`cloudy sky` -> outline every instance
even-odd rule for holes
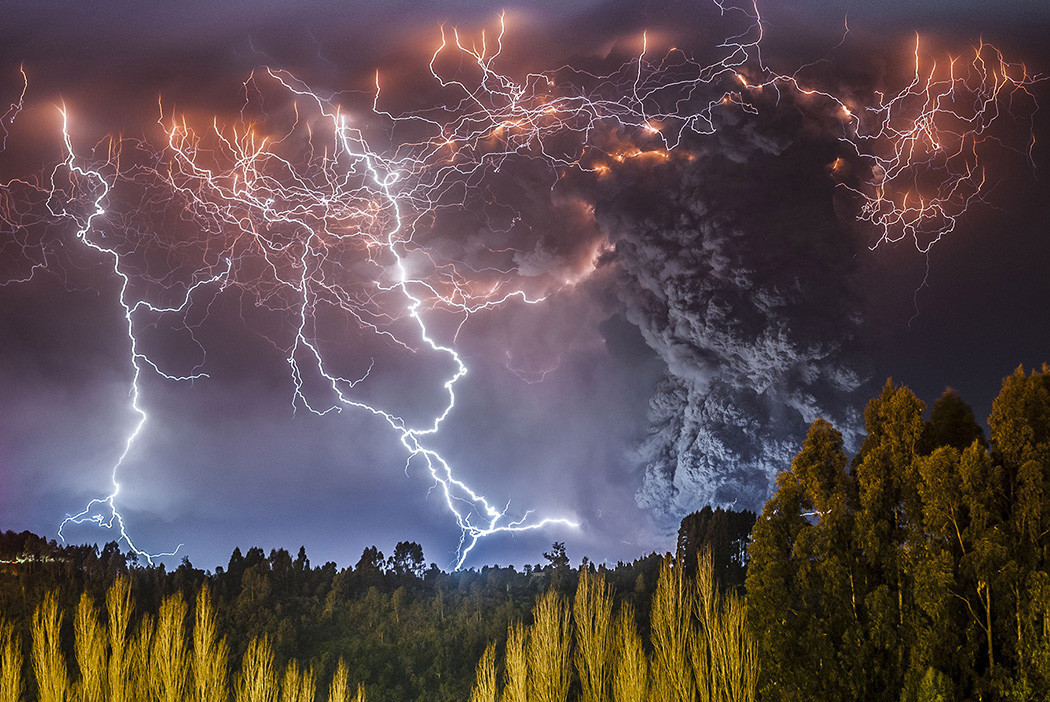
[[[785,83],[710,112],[670,150],[640,126],[629,96],[644,31],[649,43],[647,81],[694,80],[679,114],[720,102],[724,76],[698,83],[681,55],[707,66],[733,53],[721,41],[750,28],[744,12],[723,16],[709,3],[574,2],[569,4],[244,2],[25,4],[0,9],[0,107],[19,100],[23,65],[29,85],[0,157],[4,215],[0,227],[0,322],[0,529],[29,529],[54,538],[63,519],[110,492],[109,475],[137,421],[129,396],[134,370],[114,259],[86,243],[120,252],[125,301],[174,307],[200,282],[179,314],[135,313],[133,330],[141,357],[176,376],[208,374],[192,381],[165,380],[140,359],[139,403],[148,416],[119,470],[118,505],[134,544],[151,553],[174,548],[204,568],[223,564],[234,546],[306,548],[314,560],[353,564],[364,547],[414,540],[442,567],[454,564],[461,533],[421,455],[410,460],[399,432],[379,416],[351,406],[320,416],[308,410],[340,405],[299,341],[310,340],[333,374],[364,379],[350,396],[422,428],[443,412],[454,363],[449,353],[428,348],[398,291],[394,258],[379,249],[392,225],[391,208],[343,212],[324,197],[336,192],[374,203],[376,188],[355,191],[361,163],[339,159],[320,172],[325,110],[336,108],[361,129],[362,145],[392,162],[406,154],[427,162],[393,189],[412,222],[398,248],[434,340],[455,349],[469,371],[455,386],[455,407],[423,445],[447,461],[455,476],[513,519],[565,518],[578,524],[484,537],[465,564],[537,562],[552,540],[565,541],[571,557],[614,561],[669,547],[678,519],[707,503],[759,509],[777,472],[787,467],[808,421],[824,415],[855,441],[865,400],[890,375],[930,402],[950,384],[985,417],[1003,374],[1050,359],[1047,170],[1049,125],[1031,100],[1048,99],[1046,82],[1003,102],[992,139],[980,141],[983,194],[925,256],[908,240],[875,246],[880,232],[855,220],[872,166],[846,144],[841,102],[802,94]],[[1050,71],[1044,42],[1050,14],[1041,4],[1017,0],[988,9],[980,2],[761,4],[764,66],[855,106],[905,88],[912,77],[915,32],[922,37],[924,67],[968,55],[982,37],[1034,73]],[[496,160],[514,134],[474,140],[451,172],[418,145],[471,107],[431,76],[428,64],[445,28],[458,27],[467,47],[494,40],[502,8],[508,25],[498,69],[520,84],[546,70],[561,97],[600,96],[615,106],[584,135],[577,120]],[[213,128],[285,135],[262,168],[278,204],[224,206],[222,190],[188,172],[167,142],[175,116],[201,135]],[[80,241],[102,187],[63,168],[62,104],[79,164],[96,167],[113,187]],[[431,298],[458,287],[480,300],[522,290],[540,303],[515,299],[465,316]],[[309,200],[309,225],[323,245],[303,248],[302,231],[265,215]],[[447,53],[434,69],[468,83],[479,76],[459,54]],[[223,149],[212,132],[185,154],[222,167]],[[431,122],[396,123],[372,110],[377,70],[383,87],[382,111],[426,116]],[[106,542],[118,534],[86,524],[65,529],[69,540]],[[293,173],[306,174],[314,193],[293,195]],[[742,70],[757,83],[763,75],[754,49]],[[271,248],[257,255],[246,232],[264,233]],[[303,252],[308,250],[310,284],[296,288]],[[929,187],[933,166],[914,179],[916,189]],[[663,92],[646,109],[669,109]],[[291,93],[310,87],[322,103]]]

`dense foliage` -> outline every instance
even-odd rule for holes
[[[737,511],[706,506],[700,510],[684,517],[680,525],[677,543],[677,553],[680,559],[690,567],[698,562],[698,556],[705,551],[710,554],[715,579],[724,586],[743,590],[748,561],[748,548],[750,537],[757,516],[751,510]]]
[[[253,640],[267,637],[274,651],[276,669],[282,670],[292,659],[313,670],[318,681],[330,680],[340,659],[346,663],[352,688],[363,682],[369,701],[464,700],[469,696],[477,664],[490,641],[502,646],[511,622],[527,621],[538,596],[550,590],[568,598],[575,591],[580,571],[570,567],[564,544],[558,543],[545,555],[545,564],[517,568],[496,566],[450,573],[426,565],[419,545],[402,541],[388,558],[375,547],[366,548],[356,566],[339,569],[333,562],[313,567],[302,548],[294,559],[283,549],[272,550],[268,556],[259,548],[233,552],[227,567],[208,574],[185,561],[175,570],[139,565],[111,543],[104,547],[62,546],[28,533],[0,533],[0,618],[10,623],[26,651],[35,610],[53,593],[58,611],[67,614],[59,633],[62,650],[72,657],[74,646],[72,619],[83,594],[101,608],[106,593],[122,574],[128,576],[135,603],[130,626],[134,630],[144,617],[157,616],[166,597],[179,594],[188,604],[191,620],[198,591],[207,583],[215,606],[218,631],[226,638],[231,662],[241,661]],[[650,600],[657,587],[661,557],[655,554],[613,568],[586,566],[603,577],[616,604],[634,606],[640,631],[647,635]],[[31,696],[33,680],[27,669],[25,677]]]
[[[552,583],[525,618],[511,622],[497,674],[497,641],[489,642],[478,666],[471,702],[592,702],[700,699],[748,702],[754,699],[758,669],[757,646],[746,627],[746,609],[740,596],[716,587],[710,551],[704,551],[688,575],[682,558],[663,557],[652,604],[649,641],[641,638],[634,606],[629,601],[618,604],[614,621],[614,597],[603,573],[580,568],[574,599],[567,598]],[[132,619],[135,603],[128,575],[117,576],[99,608],[90,594],[83,592],[73,613],[62,610],[53,590],[35,608],[26,637],[14,625],[0,621],[0,702],[20,702],[28,686],[30,697],[40,702],[149,700],[163,702],[345,702],[366,702],[365,686],[359,682],[354,694],[343,658],[329,681],[295,659],[278,666],[269,635],[254,638],[233,667],[228,640],[221,634],[208,582],[198,588],[192,609],[180,591],[165,596],[158,611]],[[560,561],[564,554],[556,546],[552,558]],[[72,628],[72,652],[66,640]]]
[[[502,675],[498,675],[496,645],[490,644],[480,662],[471,702],[564,702],[569,699],[585,702],[675,702],[697,700],[701,702],[753,702],[755,695],[759,663],[756,642],[747,628],[744,600],[731,589],[725,594],[715,583],[711,552],[705,549],[688,570],[683,555],[664,557],[652,603],[648,641],[639,636],[634,607],[627,602],[618,606],[615,617],[612,597],[602,575],[582,570],[574,599],[570,602],[552,589],[543,595],[534,609],[530,626],[517,621],[510,626],[503,656]]]
[[[923,420],[924,406],[909,389],[888,384],[866,409],[866,438],[851,462],[844,453],[842,436],[826,421],[816,420],[790,470],[778,476],[777,489],[755,524],[746,584],[752,625],[762,642],[762,700],[869,700],[1046,699],[1050,692],[1050,367],[1027,375],[1020,368],[1005,380],[988,421],[991,440],[987,442],[969,407],[950,389],[934,404],[928,421]]]
[[[11,624],[0,623],[0,702],[18,702],[23,699],[25,668],[31,669],[32,690],[40,702],[226,702],[316,702],[318,691],[317,678],[312,668],[290,661],[281,673],[275,665],[272,647],[267,636],[251,641],[231,681],[228,643],[218,634],[215,612],[207,584],[198,591],[192,619],[188,618],[188,607],[179,592],[165,598],[157,615],[142,616],[134,627],[130,624],[133,602],[128,578],[121,575],[107,592],[102,616],[91,597],[83,593],[74,615],[73,659],[63,650],[62,631],[66,612],[61,611],[52,592],[37,607],[31,623],[29,666],[23,659],[22,638]],[[352,694],[345,665],[341,660],[327,687],[326,702],[361,702],[366,700],[362,685]]]

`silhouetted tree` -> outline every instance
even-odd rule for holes
[[[418,543],[402,541],[395,546],[394,552],[387,562],[387,570],[398,576],[413,576],[421,579],[426,568],[422,548]]]
[[[931,409],[930,419],[925,428],[921,443],[921,453],[930,454],[938,447],[951,446],[961,451],[966,450],[976,439],[982,446],[987,447],[983,430],[976,420],[971,407],[950,387],[934,403]]]
[[[715,579],[724,587],[742,588],[747,566],[747,549],[750,539],[750,534],[756,519],[755,513],[747,510],[743,511],[726,510],[720,507],[716,509],[706,506],[700,510],[688,515],[682,519],[678,533],[677,553],[691,573],[695,568],[698,555],[705,550],[711,552]]]

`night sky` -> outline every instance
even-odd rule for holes
[[[451,177],[449,187],[412,192],[439,206],[415,219],[412,240],[401,249],[407,270],[448,293],[451,283],[545,298],[533,305],[514,298],[466,317],[436,303],[422,314],[438,343],[453,346],[470,372],[455,385],[456,405],[426,445],[447,460],[457,476],[513,519],[563,518],[579,523],[482,538],[464,565],[536,563],[552,541],[565,541],[570,558],[615,562],[670,548],[678,519],[705,504],[761,509],[777,471],[787,468],[812,418],[827,416],[856,446],[864,403],[890,375],[929,403],[951,385],[985,418],[1004,374],[1049,361],[1050,119],[1032,106],[1050,99],[1045,80],[1002,103],[1000,118],[979,148],[986,183],[954,228],[923,255],[909,239],[874,246],[880,233],[856,219],[860,202],[845,186],[863,182],[865,161],[844,146],[840,104],[783,89],[748,93],[756,114],[731,106],[714,114],[711,135],[689,132],[665,155],[639,125],[596,124],[576,167],[551,162],[548,156],[584,146],[577,133],[550,135],[546,157],[524,148],[496,168]],[[420,457],[413,460],[384,420],[352,406],[319,417],[298,400],[287,358],[298,326],[295,299],[205,205],[172,190],[166,129],[175,116],[200,132],[250,119],[293,135],[275,147],[302,169],[310,152],[302,130],[324,128],[315,102],[293,99],[266,67],[341,109],[383,155],[419,140],[427,125],[394,123],[371,110],[379,71],[383,110],[403,116],[451,103],[427,67],[445,28],[458,27],[466,45],[492,39],[506,10],[504,52],[494,66],[517,81],[542,70],[606,96],[632,84],[620,67],[636,58],[646,31],[651,61],[683,53],[709,63],[724,38],[748,26],[709,3],[572,2],[567,4],[242,2],[6,3],[0,14],[0,111],[29,84],[0,160],[0,308],[0,528],[56,536],[61,520],[109,493],[109,475],[134,425],[130,344],[112,259],[76,239],[100,190],[64,171],[60,105],[68,111],[76,156],[120,177],[86,238],[122,251],[131,299],[174,305],[190,286],[224,270],[223,246],[238,250],[229,280],[197,288],[184,314],[135,316],[138,351],[174,375],[208,374],[190,381],[169,381],[146,367],[138,384],[147,419],[119,471],[118,506],[135,546],[153,554],[176,547],[198,567],[224,565],[233,547],[306,548],[312,560],[354,564],[364,547],[414,540],[443,568],[455,563],[461,533]],[[893,95],[910,81],[916,31],[926,60],[969,55],[982,36],[1032,75],[1050,72],[1050,9],[1038,2],[811,2],[762,3],[762,58],[769,69],[859,106],[880,90]],[[308,335],[340,375],[368,378],[352,389],[355,397],[422,427],[443,411],[452,361],[424,344],[395,289],[391,256],[337,236],[353,228],[331,220],[322,280],[344,291],[369,321],[320,305],[309,319]],[[299,349],[304,395],[322,409],[334,401]],[[106,542],[120,535],[90,524],[65,527],[70,542]],[[441,75],[475,76],[460,57],[446,55]],[[385,209],[374,220],[375,231],[390,231]],[[120,167],[107,144],[121,139]],[[47,197],[55,172],[61,197]]]

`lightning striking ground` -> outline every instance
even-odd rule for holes
[[[151,553],[134,545],[118,507],[119,474],[148,421],[140,383],[145,372],[180,382],[206,380],[206,353],[186,320],[199,297],[235,289],[252,296],[257,306],[285,316],[285,335],[272,342],[284,355],[292,387],[292,407],[320,415],[352,410],[376,416],[391,428],[412,462],[423,465],[461,533],[453,564],[458,569],[481,539],[500,533],[579,525],[574,518],[513,515],[470,487],[429,442],[456,407],[456,388],[469,370],[455,345],[456,333],[472,316],[510,303],[537,304],[559,289],[528,290],[500,250],[492,248],[490,265],[479,267],[444,258],[426,247],[427,230],[442,211],[488,208],[483,191],[488,178],[524,162],[543,164],[552,190],[570,169],[601,179],[625,161],[674,158],[685,137],[716,132],[718,110],[757,112],[756,99],[765,89],[808,97],[839,117],[846,156],[864,164],[871,175],[858,185],[842,182],[860,201],[859,219],[877,229],[875,246],[910,239],[923,254],[949,232],[986,185],[980,154],[1005,103],[1032,96],[1029,88],[1041,80],[982,42],[965,68],[952,58],[945,73],[935,64],[923,70],[916,39],[914,81],[891,98],[878,93],[874,105],[853,105],[829,92],[806,87],[798,74],[782,75],[765,66],[761,55],[762,19],[755,4],[716,3],[726,22],[742,24],[720,43],[718,60],[703,64],[675,47],[652,59],[647,35],[637,56],[607,75],[565,66],[514,80],[499,67],[507,27],[501,16],[496,40],[468,46],[457,30],[443,29],[427,68],[447,100],[427,110],[402,113],[386,108],[379,73],[369,110],[353,119],[334,99],[325,98],[287,71],[269,67],[244,81],[246,100],[240,121],[228,126],[216,118],[204,130],[158,106],[166,144],[158,150],[139,140],[111,137],[104,157],[76,151],[67,109],[61,109],[64,158],[32,192],[45,194],[48,219],[73,222],[74,238],[111,264],[127,335],[131,407],[136,418],[111,472],[111,490],[60,525],[89,523],[118,530],[122,542],[148,561],[177,552]],[[444,399],[432,416],[413,422],[391,407],[364,400],[358,386],[371,380],[376,359],[351,370],[326,347],[320,311],[337,310],[349,325],[449,369],[436,380]],[[162,317],[181,318],[202,355],[188,372],[169,372],[144,349],[139,331]],[[184,241],[146,233],[149,214],[133,208],[119,211],[128,191],[146,206],[174,209],[197,233]],[[149,251],[159,251],[173,269],[147,274]],[[26,89],[3,117],[2,137],[23,105]],[[47,267],[49,251],[42,244],[27,277]],[[4,219],[12,233],[25,227],[7,206]],[[261,108],[263,94],[278,96],[279,107]]]

